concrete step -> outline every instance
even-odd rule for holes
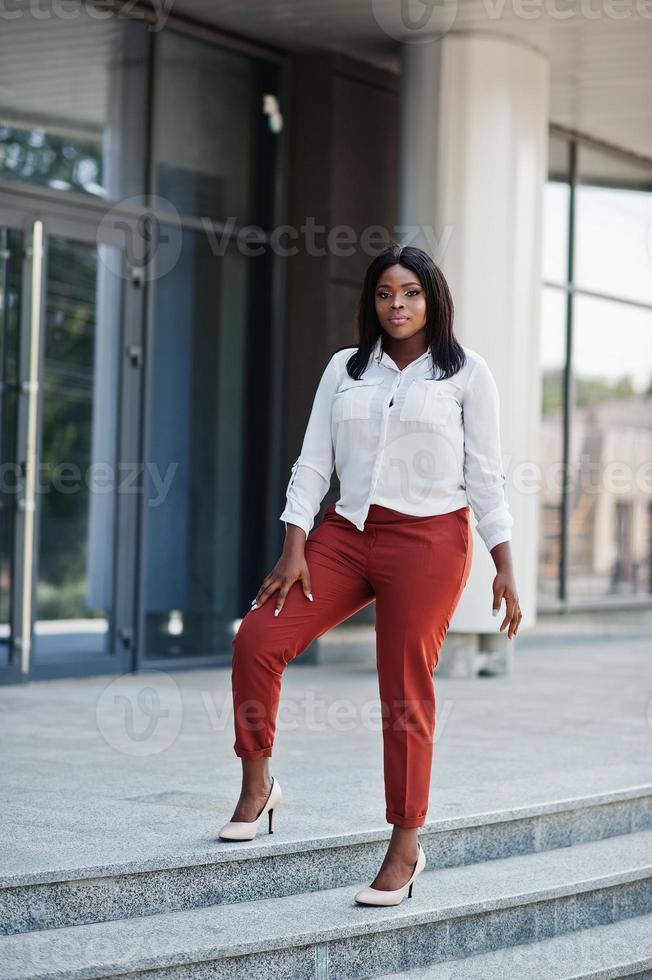
[[[415,968],[540,940],[652,913],[652,829],[472,864],[427,870],[417,880],[412,897],[393,909],[356,906],[351,885],[323,890],[111,921],[7,936],[0,939],[0,980],[85,980],[100,977],[161,977],[245,980],[260,976],[349,980]]]
[[[166,911],[182,910],[327,890],[374,878],[383,858],[391,829],[291,840],[285,828],[282,809],[273,836],[263,828],[253,842],[216,841],[195,853],[166,854],[160,861],[150,858],[79,867],[71,866],[44,872],[15,873],[0,880],[0,920],[3,935],[148,915]],[[542,851],[652,828],[652,786],[644,785],[524,806],[440,819],[428,823],[419,833],[430,869],[454,867]]]
[[[378,975],[375,980],[494,980],[609,980],[629,977],[646,980],[652,977],[652,915],[645,915],[569,933],[538,942],[523,944],[482,954],[406,971]]]

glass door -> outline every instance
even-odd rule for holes
[[[135,556],[119,532],[135,540],[138,416],[131,411],[138,398],[140,359],[132,355],[138,344],[139,302],[120,244],[102,240],[97,222],[53,215],[22,217],[22,229],[3,222],[0,209],[1,266],[0,349],[2,380],[0,407],[0,449],[2,464],[0,555],[0,668],[18,677],[53,676],[117,671],[131,667],[133,646]]]
[[[271,475],[278,454],[269,433],[279,429],[272,389],[282,371],[281,324],[284,292],[279,251],[273,245],[278,224],[280,176],[283,172],[282,111],[286,99],[279,64],[170,32],[156,38],[152,92],[151,183],[165,213],[158,234],[164,246],[152,261],[153,287],[148,312],[146,404],[144,423],[145,488],[141,540],[139,663],[146,667],[183,667],[230,663],[233,632],[243,612],[243,597],[255,593],[266,560],[262,544],[269,540],[275,552],[279,524],[271,487]]]

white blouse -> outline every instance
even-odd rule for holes
[[[513,521],[506,498],[499,429],[499,397],[496,383],[484,357],[465,346],[466,365],[448,380],[435,380],[429,350],[401,370],[382,348],[379,337],[362,378],[354,381],[345,369],[354,347],[337,351],[328,362],[318,385],[299,456],[292,466],[281,521],[300,526],[308,536],[329,486],[334,467],[340,481],[340,495],[334,510],[363,531],[370,504],[376,503],[410,515],[427,516],[449,512],[469,504],[477,521],[476,529],[489,551],[500,542],[511,540]]]

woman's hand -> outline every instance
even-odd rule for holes
[[[283,553],[273,569],[264,579],[251,607],[253,611],[266,602],[274,593],[278,592],[278,596],[274,615],[278,616],[282,609],[289,590],[296,581],[301,581],[304,594],[309,600],[313,601],[311,590],[310,575],[304,553],[305,535],[303,531],[294,525],[289,525]]]
[[[490,552],[495,564],[497,573],[493,581],[493,616],[498,615],[502,599],[505,598],[506,608],[505,617],[499,628],[501,632],[509,624],[508,636],[510,640],[517,633],[522,617],[515,580],[510,541],[505,541],[494,546]]]
[[[522,618],[514,576],[511,571],[498,571],[493,581],[493,615],[497,615],[504,597],[506,605],[506,612],[505,617],[499,628],[501,632],[509,624],[508,636],[510,640],[517,632]]]

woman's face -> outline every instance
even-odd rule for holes
[[[418,276],[411,270],[399,264],[395,264],[384,271],[379,277],[375,291],[375,308],[381,326],[390,336],[398,340],[407,339],[425,328],[427,316],[426,311],[426,296]]]

